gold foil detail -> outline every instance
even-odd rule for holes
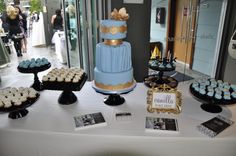
[[[106,45],[114,46],[122,44],[123,41],[121,40],[111,40],[105,39],[104,42]]]
[[[118,27],[114,26],[110,27],[102,26],[100,27],[100,31],[103,33],[110,33],[114,35],[114,34],[119,33],[123,33],[127,31],[127,26],[121,25],[123,26]]]
[[[128,82],[124,84],[114,85],[106,85],[102,83],[99,83],[95,81],[95,84],[98,88],[106,90],[115,91],[129,88],[130,87],[134,84],[133,80],[130,82]]]

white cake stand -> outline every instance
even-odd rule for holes
[[[133,85],[128,88],[121,90],[113,90],[115,91],[107,90],[99,88],[95,85],[95,81],[92,82],[92,86],[95,90],[96,91],[102,94],[109,95],[109,96],[104,98],[104,103],[110,106],[115,106],[123,104],[125,101],[125,99],[121,96],[119,95],[124,94],[125,94],[133,90],[136,86],[136,82],[135,79]]]

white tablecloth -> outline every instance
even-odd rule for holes
[[[64,31],[59,31],[55,32],[52,38],[52,43],[56,44],[55,45],[55,50],[57,58],[60,62],[61,63],[65,63],[67,62],[67,58],[66,51],[67,53],[66,47],[65,36]]]
[[[174,156],[181,156],[185,155],[190,156],[197,156],[201,155],[214,156],[235,156],[236,142],[236,123],[214,138],[209,138],[203,135],[196,130],[197,125],[217,115],[205,112],[200,107],[200,103],[192,98],[188,92],[188,84],[180,83],[179,88],[183,93],[183,109],[182,113],[178,115],[150,113],[146,112],[146,95],[147,89],[143,84],[139,83],[133,91],[123,96],[126,100],[125,104],[113,107],[105,105],[103,102],[104,95],[95,92],[90,83],[88,81],[80,92],[74,92],[78,99],[78,103],[66,106],[59,105],[57,101],[61,91],[51,91],[47,90],[40,92],[40,99],[28,109],[30,113],[25,117],[20,119],[14,120],[8,118],[8,114],[0,114],[0,156],[24,156],[28,155],[41,156],[91,156],[110,155],[115,154],[119,155],[152,156]],[[170,117],[177,118],[179,126],[180,132],[176,134],[152,133],[146,133],[144,128],[145,116]],[[102,112],[108,125],[104,127],[100,127],[78,131],[74,130],[73,116],[92,112]],[[115,120],[115,113],[120,111],[131,112],[132,116],[131,121],[123,122]],[[222,115],[236,121],[236,105],[223,108]],[[33,82],[22,82],[15,82],[12,86],[28,86]]]

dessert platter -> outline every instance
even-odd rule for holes
[[[42,83],[40,82],[37,74],[39,73],[37,72],[41,72],[46,70],[50,68],[51,67],[51,63],[45,58],[36,58],[38,59],[33,58],[30,60],[25,60],[20,62],[17,68],[19,72],[24,73],[33,73],[34,75],[34,82],[31,87],[38,91],[42,91],[43,89]]]
[[[202,109],[208,112],[214,113],[218,113],[222,111],[221,105],[222,106],[233,104],[235,104],[236,102],[236,85],[230,84],[228,82],[224,82],[221,80],[216,80],[212,78],[203,78],[197,80],[190,85],[190,91],[193,96],[194,97],[199,101],[203,103],[201,106]]]
[[[7,87],[9,88],[1,89],[0,92],[0,112],[9,112],[9,118],[16,119],[21,118],[27,115],[28,114],[28,110],[26,108],[30,106],[36,102],[40,95],[39,94],[35,89],[31,88],[22,88],[24,87],[17,88],[13,88]]]
[[[121,8],[118,12],[115,8],[111,14],[111,19],[100,20],[100,28],[101,36],[104,40],[104,42],[98,43],[96,46],[96,62],[94,70],[94,75],[93,88],[98,92],[109,96],[104,99],[104,103],[108,105],[114,106],[122,104],[126,101],[120,94],[124,94],[129,92],[133,90],[136,86],[136,82],[133,77],[133,71],[131,55],[131,44],[128,42],[122,40],[126,37],[127,31],[127,27],[126,20],[130,17],[126,12],[126,8]]]
[[[44,89],[51,90],[59,90],[63,91],[60,96],[58,100],[59,103],[65,105],[67,105],[75,103],[77,101],[77,97],[75,95],[72,91],[80,91],[87,79],[87,75],[86,74],[82,69],[76,68],[63,68],[59,69],[55,68],[51,70],[47,75],[43,76],[42,81]]]
[[[173,55],[172,55],[169,50],[168,53],[166,57],[162,57],[162,53],[158,52],[159,53],[155,52],[155,48],[149,61],[149,68],[153,70],[158,71],[158,74],[148,75],[148,76],[144,78],[144,84],[148,87],[150,88],[155,87],[153,88],[158,87],[163,84],[166,84],[173,88],[176,88],[178,84],[178,81],[172,77],[164,75],[164,72],[174,71],[176,67],[175,63],[175,58],[173,58]]]

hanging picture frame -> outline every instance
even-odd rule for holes
[[[156,112],[161,113],[159,112],[167,113],[165,112],[170,113],[179,114],[181,111],[182,99],[182,95],[176,88],[172,88],[165,84],[164,84],[159,87],[149,89],[147,93],[147,108],[148,112],[152,112],[150,113]]]
[[[161,8],[157,8],[156,11],[156,23],[160,24],[164,24],[165,22],[165,16],[166,12],[165,14],[165,8],[163,7],[159,7]]]

